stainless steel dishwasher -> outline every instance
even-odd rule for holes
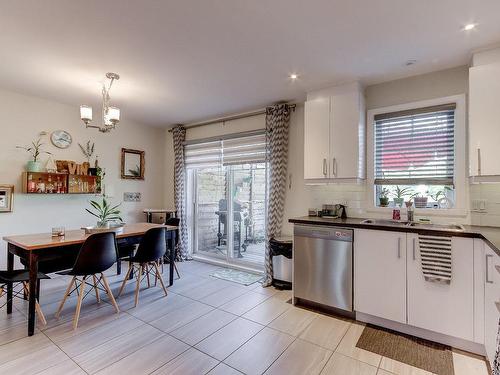
[[[306,225],[294,225],[294,250],[293,259],[294,269],[293,281],[294,297],[304,301],[308,301],[349,312],[353,312],[353,231],[348,229],[333,227],[326,227]]]

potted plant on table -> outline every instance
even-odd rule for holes
[[[403,188],[398,187],[400,186],[396,186],[394,189],[393,193],[395,197],[393,200],[395,205],[403,206],[404,201],[404,197],[409,196],[411,200],[411,198],[415,195],[414,194],[413,190],[409,187]]]
[[[118,223],[122,224],[123,221],[120,215],[121,211],[117,208],[121,205],[119,204],[112,207],[109,203],[104,196],[101,203],[93,200],[89,201],[91,205],[94,210],[86,209],[87,212],[94,216],[98,219],[97,224],[97,228],[110,228],[110,223]]]
[[[41,132],[37,140],[32,142],[30,146],[16,146],[16,147],[24,150],[32,156],[33,160],[28,161],[25,169],[29,172],[43,172],[44,169],[40,160],[39,159],[41,154],[46,154],[51,155],[53,154],[42,149],[44,144],[41,137],[47,133]]]
[[[381,189],[379,193],[379,198],[380,206],[383,207],[387,207],[389,203],[389,197],[388,199],[389,191],[388,189],[384,187],[384,188]]]

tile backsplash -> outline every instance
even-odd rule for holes
[[[484,183],[480,184],[470,184],[471,216],[471,224],[475,225],[492,226],[500,226],[500,183]]]

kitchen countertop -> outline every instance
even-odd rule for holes
[[[366,219],[360,218],[355,218],[339,219],[316,217],[303,216],[289,219],[289,222],[295,224],[318,225],[337,226],[349,228],[359,228],[377,230],[384,230],[404,232],[410,232],[426,234],[440,233],[451,234],[454,236],[462,237],[479,238],[484,240],[499,257],[500,255],[500,227],[475,226],[469,225],[464,225],[465,230],[461,231],[431,230],[424,228],[400,226],[401,227],[395,226],[379,224],[374,224],[360,223]]]

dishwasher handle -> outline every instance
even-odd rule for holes
[[[353,231],[349,229],[334,227],[308,226],[300,226],[296,225],[294,228],[294,236],[303,237],[315,238],[348,242],[352,242],[353,238]]]

